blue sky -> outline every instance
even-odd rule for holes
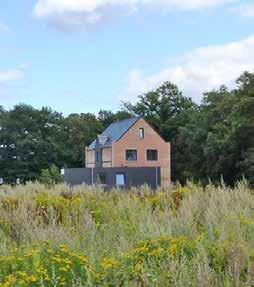
[[[119,109],[121,101],[135,101],[138,95],[156,87],[164,81],[169,80],[177,84],[184,93],[199,103],[203,92],[218,87],[224,83],[231,86],[240,73],[245,70],[254,71],[254,1],[242,0],[188,0],[184,1],[172,0],[63,0],[10,0],[0,2],[0,104],[7,108],[22,102],[38,107],[49,106],[66,114],[77,112],[96,112],[102,109],[110,109],[114,111]]]

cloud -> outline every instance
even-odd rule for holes
[[[218,88],[223,84],[224,84],[232,88],[235,80],[239,77],[242,72],[247,71],[254,72],[254,35],[237,42],[233,42],[223,45],[213,46],[196,49],[189,53],[180,57],[175,64],[165,68],[154,74],[146,76],[139,69],[133,69],[129,74],[127,81],[127,85],[122,94],[121,100],[126,101],[135,101],[137,96],[157,87],[166,81],[170,81],[178,85],[180,89],[182,89],[185,95],[193,98],[196,102],[200,102],[203,92]]]
[[[177,0],[38,0],[34,8],[34,13],[37,18],[45,18],[52,22],[65,27],[77,27],[91,25],[103,20],[111,10],[120,9],[137,10],[149,6],[169,9],[188,10],[201,9],[235,2],[236,0],[189,0],[185,1]]]
[[[25,67],[23,66],[19,67],[14,69],[0,70],[0,84],[2,84],[13,81],[18,80],[24,77],[24,71]]]
[[[232,11],[240,15],[240,16],[247,17],[254,17],[254,4],[243,4],[245,5],[240,5],[236,7],[232,8]]]

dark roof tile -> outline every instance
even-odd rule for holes
[[[140,117],[133,117],[133,118],[122,120],[111,124],[102,134],[103,136],[107,136],[108,137],[108,141],[103,145],[100,147],[110,147],[112,144],[113,143],[117,141],[140,119]],[[91,150],[95,149],[97,140],[94,140],[87,149]]]

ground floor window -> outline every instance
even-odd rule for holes
[[[98,177],[98,183],[101,184],[106,184],[106,178],[105,174],[99,174]]]
[[[125,174],[123,173],[119,173],[117,174],[116,175],[116,185],[119,186],[125,186]]]

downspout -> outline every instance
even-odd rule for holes
[[[158,187],[158,167],[155,167],[156,173],[156,190]]]
[[[91,183],[93,187],[94,184],[94,169],[92,166],[91,171]]]

